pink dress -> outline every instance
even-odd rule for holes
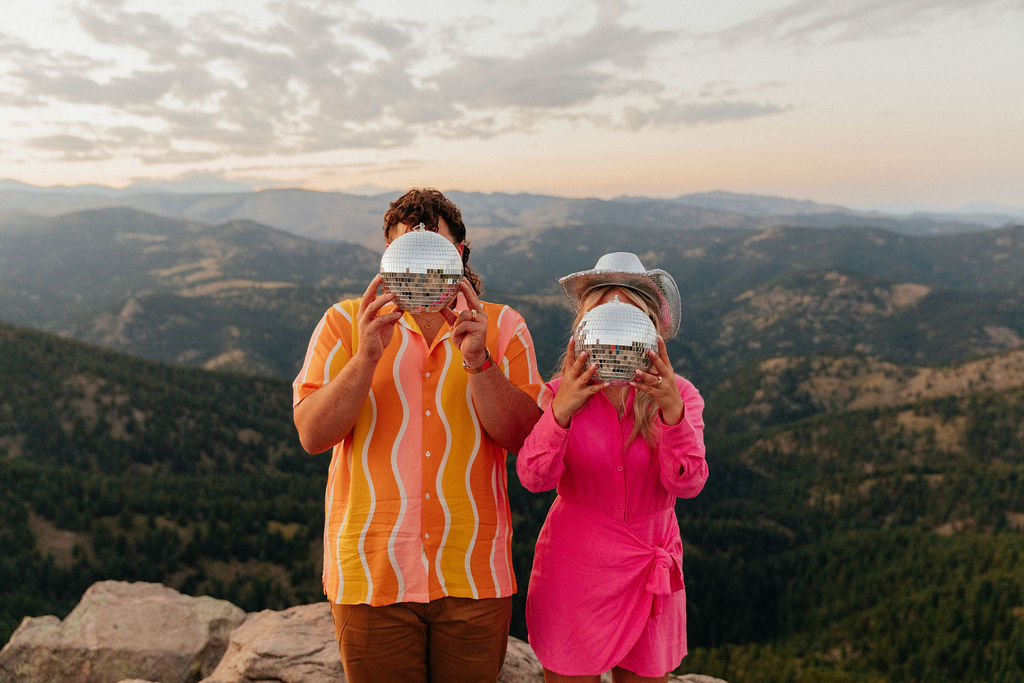
[[[557,488],[558,493],[537,540],[526,605],[529,640],[543,667],[563,675],[595,675],[620,666],[642,676],[661,676],[677,667],[686,653],[685,592],[682,571],[682,544],[674,510],[675,497],[692,498],[700,492],[708,476],[703,439],[703,400],[692,383],[676,375],[675,381],[685,404],[684,420],[670,427],[654,419],[661,432],[658,448],[651,448],[641,436],[627,444],[632,427],[634,389],[630,388],[622,421],[603,392],[595,395],[573,416],[568,430],[559,427],[548,407],[518,454],[517,469],[522,485],[534,492]],[[547,385],[556,394],[560,379]]]

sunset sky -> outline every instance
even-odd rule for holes
[[[773,195],[867,208],[916,205],[949,210],[978,202],[1024,207],[1024,0],[449,0],[445,2],[381,0],[4,0],[0,34],[0,177],[41,185],[98,183],[118,187],[140,182],[192,178],[197,182],[221,179],[253,187],[298,186],[321,190],[400,189],[413,185],[486,192],[523,192],[608,198],[626,194],[663,197],[714,190]]]

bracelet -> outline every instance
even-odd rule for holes
[[[488,350],[485,347],[485,359],[481,365],[476,368],[472,368],[466,364],[464,358],[462,362],[463,367],[468,374],[477,374],[486,370],[494,364]]]

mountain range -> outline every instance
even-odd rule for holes
[[[449,192],[449,196],[460,206],[473,238],[482,244],[507,235],[545,228],[611,223],[635,227],[669,227],[688,230],[712,227],[760,229],[781,226],[839,227],[846,226],[875,227],[906,234],[945,234],[978,231],[1024,221],[1024,209],[999,212],[884,214],[785,198],[718,192],[685,195],[672,199],[629,197],[607,200],[523,194]],[[115,191],[108,188],[37,188],[9,182],[0,186],[0,214],[24,212],[48,216],[96,208],[127,207],[157,215],[213,223],[242,219],[270,225],[315,240],[351,242],[379,250],[381,246],[381,218],[396,193],[369,196],[295,189],[273,189],[254,192],[175,192]]]
[[[944,363],[1021,347],[1024,338],[1024,225],[936,236],[914,236],[871,227],[830,228],[778,227],[773,228],[644,226],[607,214],[599,222],[517,231],[473,247],[471,261],[484,278],[485,296],[510,302],[526,316],[537,345],[540,366],[550,373],[561,352],[571,314],[557,284],[558,276],[592,267],[602,252],[622,250],[637,252],[648,267],[660,267],[674,274],[683,298],[683,331],[669,346],[678,368],[707,383],[761,357],[854,351],[901,363]],[[0,220],[0,320],[58,333],[159,360],[289,377],[297,370],[308,336],[320,314],[338,298],[360,295],[378,267],[379,252],[357,244],[320,241],[242,219],[216,224],[158,216],[127,207],[74,212],[51,217],[21,214]]]

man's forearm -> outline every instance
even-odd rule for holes
[[[487,370],[469,376],[470,389],[477,414],[483,427],[490,437],[503,448],[511,452],[517,452],[542,414],[540,409],[532,398],[509,381],[496,365]]]
[[[351,431],[369,393],[376,364],[357,355],[350,360],[336,377],[306,398],[294,408],[293,416],[302,446],[308,453],[319,453],[329,449],[344,439]]]

